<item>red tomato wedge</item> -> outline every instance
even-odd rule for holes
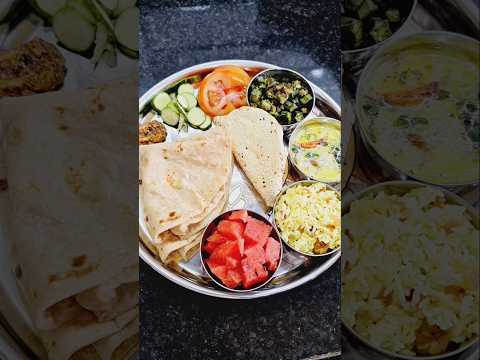
[[[201,82],[199,87],[198,100],[200,106],[203,111],[212,116],[225,115],[237,108],[246,105],[246,88],[250,80],[249,75],[241,68],[234,66],[224,66],[216,69],[205,77]]]

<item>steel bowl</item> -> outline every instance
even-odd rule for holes
[[[350,73],[355,73],[361,71],[370,58],[374,55],[377,50],[389,42],[408,33],[408,28],[412,22],[413,16],[417,7],[418,0],[411,0],[412,3],[410,11],[401,26],[388,38],[381,42],[373,44],[367,47],[341,51],[342,55],[342,67]]]
[[[308,117],[312,112],[315,106],[315,93],[311,84],[304,76],[297,72],[289,69],[283,68],[275,69],[267,69],[260,72],[253,77],[250,81],[247,88],[247,104],[251,107],[250,100],[250,94],[253,84],[259,76],[270,75],[280,75],[291,78],[293,80],[300,80],[308,89],[309,93],[312,97],[312,101],[311,99],[307,114],[305,114],[304,119]],[[289,135],[295,128],[300,122],[293,122],[295,123],[284,125],[280,124],[282,127],[285,135]]]
[[[341,246],[338,247],[323,254],[312,254],[303,252],[297,249],[290,244],[282,235],[282,233],[277,223],[276,218],[275,210],[280,199],[285,193],[289,189],[298,186],[306,185],[310,185],[318,183],[324,184],[327,188],[333,191],[337,194],[339,199],[341,197],[339,192],[335,188],[328,184],[313,180],[302,180],[290,184],[284,187],[280,193],[278,194],[274,203],[272,214],[273,222],[274,226],[279,234],[284,243],[292,250],[304,256],[317,258],[322,257],[328,256],[336,253],[340,251]]]
[[[415,181],[390,181],[371,186],[357,193],[347,196],[342,203],[342,215],[349,212],[351,204],[355,201],[378,193],[384,191],[391,194],[403,195],[411,190],[422,187],[432,187],[431,185],[425,184]],[[384,349],[372,343],[367,339],[363,337],[352,328],[345,323],[342,318],[342,324],[353,337],[357,339],[369,349],[379,354],[386,355],[388,359],[421,360],[437,360],[450,358],[465,352],[478,342],[478,336],[461,345],[458,349],[443,354],[432,356],[412,356],[395,353]],[[444,193],[448,203],[462,206],[466,208],[469,215],[472,220],[472,224],[478,229],[480,225],[480,221],[478,213],[472,205],[454,193],[443,188],[435,187]]]
[[[289,139],[288,150],[289,154],[290,162],[302,179],[309,180],[313,180],[321,182],[332,186],[336,186],[341,180],[330,182],[315,178],[305,173],[299,168],[294,160],[294,155],[292,151],[292,147],[297,136],[299,132],[303,127],[313,123],[328,124],[328,123],[338,125],[341,132],[341,122],[336,119],[325,117],[316,117],[314,118],[306,119],[299,123],[291,135]]]
[[[248,289],[232,289],[225,286],[211,271],[205,262],[205,253],[202,249],[204,244],[207,242],[207,238],[213,233],[214,229],[220,221],[225,219],[234,212],[240,210],[245,210],[247,209],[236,209],[224,212],[218,216],[207,226],[202,235],[200,255],[202,265],[209,278],[218,286],[226,290],[239,293],[244,293],[257,290],[268,284],[275,276],[280,266],[283,255],[283,245],[278,231],[268,219],[260,214],[251,210],[247,210],[249,217],[250,216],[272,226],[272,231],[271,236],[280,243],[280,259],[274,272],[269,274],[269,276],[267,280],[255,287]]]
[[[417,34],[406,36],[382,48],[383,49],[372,57],[363,71],[359,80],[356,94],[355,111],[358,119],[357,124],[358,132],[368,154],[392,179],[407,180],[413,180],[437,186],[441,186],[453,190],[457,190],[463,187],[469,187],[478,184],[479,178],[468,182],[450,183],[435,183],[426,181],[412,174],[408,174],[395,164],[387,160],[376,147],[374,143],[368,134],[367,127],[367,120],[362,108],[361,99],[363,98],[366,87],[371,81],[371,75],[375,73],[378,68],[378,64],[388,58],[391,51],[397,52],[405,46],[409,46],[413,43],[419,41],[438,46],[446,47],[455,45],[458,46],[468,47],[470,42],[479,45],[479,41],[464,35],[443,31],[427,31]]]

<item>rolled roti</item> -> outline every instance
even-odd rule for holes
[[[25,98],[3,99],[1,118],[10,120],[7,126],[6,153],[9,210],[7,231],[15,272],[26,306],[51,358],[65,359],[79,349],[120,330],[134,319],[138,302],[138,255],[135,239],[137,222],[136,195],[132,189],[138,181],[135,171],[126,171],[126,164],[136,164],[137,130],[135,123],[130,121],[132,110],[138,108],[137,99],[131,95],[136,92],[136,82],[115,82],[100,88],[50,93]]]
[[[288,169],[287,151],[283,141],[283,129],[276,119],[264,110],[251,107],[242,107],[225,116],[219,116],[214,119],[215,124],[226,129],[232,140],[233,152],[236,160],[260,196],[268,207],[272,207],[276,197],[283,187]]]

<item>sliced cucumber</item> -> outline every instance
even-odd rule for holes
[[[91,48],[95,40],[95,27],[76,11],[67,7],[57,12],[53,18],[53,29],[59,42],[65,47],[76,52],[84,52]]]
[[[118,17],[122,12],[131,7],[133,7],[135,6],[137,1],[135,0],[118,0],[118,4],[113,14],[114,17]]]
[[[186,84],[181,84],[178,89],[177,93],[179,94],[188,93],[193,95],[194,93],[194,89],[192,85],[188,83],[184,83]]]
[[[210,116],[208,115],[206,115],[206,119],[205,120],[198,128],[204,131],[209,129],[212,125],[212,121]]]
[[[165,124],[170,126],[173,127],[177,127],[179,123],[180,119],[180,115],[169,107],[167,107],[161,112],[161,116]]]
[[[109,15],[112,16],[118,5],[118,0],[98,0],[100,4]]]
[[[197,127],[201,125],[206,119],[205,113],[199,108],[195,107],[188,112],[187,116],[187,120],[189,124],[195,127]]]
[[[173,91],[180,87],[183,84],[190,83],[196,83],[201,81],[202,80],[202,76],[197,74],[198,75],[193,75],[178,81],[174,83],[165,90],[172,91]]]
[[[176,95],[172,93],[169,95],[172,101],[176,101]]]
[[[188,101],[183,95],[184,94],[180,94],[177,96],[177,100],[180,106],[182,106],[184,109],[189,110],[189,106]]]
[[[178,94],[177,99],[178,103],[187,111],[196,107],[197,103],[197,101],[194,95],[189,93]]]
[[[81,15],[88,21],[93,24],[96,24],[97,22],[94,15],[86,2],[86,0],[68,0],[67,2],[67,6],[75,10]]]
[[[171,101],[172,101],[170,97],[167,93],[163,92],[161,92],[155,96],[152,101],[152,107],[158,111],[161,111],[166,108]]]
[[[136,7],[129,8],[121,13],[116,22],[115,27],[115,35],[118,42],[123,46],[131,50],[135,51],[139,50],[138,40],[139,26],[139,9]]]
[[[94,53],[91,60],[93,64],[98,64],[102,56],[106,50],[107,49],[108,41],[108,33],[105,26],[104,27],[103,23],[98,23],[97,26],[95,38],[95,46]]]
[[[67,0],[33,0],[33,4],[35,8],[37,8],[41,15],[47,17],[51,18],[52,17],[60,10],[65,7],[66,3]]]
[[[87,5],[89,5],[89,7],[97,20],[98,21],[103,23],[111,34],[114,36],[115,32],[115,27],[113,23],[108,15],[103,8],[99,3],[98,0],[85,0]]]

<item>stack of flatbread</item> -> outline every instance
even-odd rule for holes
[[[140,231],[140,237],[145,245],[166,264],[183,259],[188,260],[197,252],[203,230],[224,208],[228,198],[232,168],[232,153],[230,139],[224,129],[214,127],[205,133],[169,143],[163,143],[140,146],[139,155],[140,176],[139,181],[140,207],[146,231]]]
[[[134,81],[111,84],[95,89],[56,92],[29,97],[2,99],[0,119],[9,120],[6,126],[6,155],[8,190],[7,240],[11,251],[12,266],[25,304],[34,325],[34,329],[45,347],[50,359],[124,359],[138,348],[138,272],[136,188],[137,126],[132,120],[138,106],[136,97],[137,85]]]

